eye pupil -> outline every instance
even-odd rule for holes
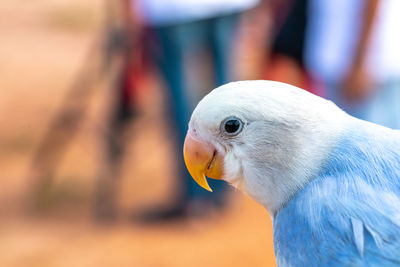
[[[228,133],[234,133],[238,131],[241,125],[240,121],[235,119],[231,119],[231,120],[226,121],[225,125],[224,128],[225,126],[225,131]]]

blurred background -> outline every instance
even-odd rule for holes
[[[264,208],[222,182],[212,181],[213,193],[208,193],[193,182],[183,165],[182,146],[191,112],[199,100],[213,88],[231,81],[249,79],[268,79],[286,82],[332,100],[352,115],[393,128],[400,128],[400,38],[396,31],[400,24],[400,2],[396,0],[190,0],[117,0],[113,1],[91,0],[1,0],[0,8],[0,266],[275,266],[272,239],[272,222]]]

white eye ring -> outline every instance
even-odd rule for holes
[[[242,120],[236,117],[227,117],[221,124],[221,132],[229,136],[234,136],[238,134],[242,131],[243,127],[243,123]]]

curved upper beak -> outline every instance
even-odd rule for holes
[[[212,192],[212,190],[209,185],[207,181],[205,176],[215,179],[221,179],[223,172],[223,161],[222,156],[217,153],[217,151],[213,145],[200,141],[194,137],[193,137],[191,132],[188,132],[185,139],[184,146],[184,158],[186,166],[189,172],[193,178],[200,186],[209,191]]]

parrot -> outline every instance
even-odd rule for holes
[[[275,81],[249,80],[227,83],[213,90],[198,102],[191,116],[183,147],[184,161],[191,176],[202,187],[212,192],[206,178],[222,179],[249,196],[264,207],[272,218],[274,250],[277,266],[400,266],[400,131],[391,129],[353,117],[332,102],[295,86]]]

